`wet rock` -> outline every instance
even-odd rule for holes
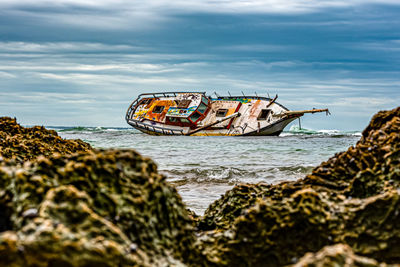
[[[54,154],[48,157],[40,156],[21,165],[15,162],[4,162],[0,164],[0,210],[2,217],[0,239],[0,263],[5,266],[161,266],[192,264],[198,260],[193,248],[194,237],[192,223],[179,195],[173,187],[166,183],[165,178],[157,173],[156,165],[150,160],[142,157],[132,150],[109,150],[105,151],[91,151],[68,155]]]
[[[20,162],[33,159],[40,155],[48,156],[54,153],[69,154],[80,151],[87,151],[91,149],[90,145],[80,140],[67,140],[60,137],[56,131],[46,129],[42,126],[35,126],[31,128],[26,128],[21,126],[17,123],[15,117],[14,119],[7,117],[0,117],[0,162],[2,161],[1,158],[18,160]]]

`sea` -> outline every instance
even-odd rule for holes
[[[132,128],[82,127],[46,127],[56,130],[61,137],[71,139],[81,139],[96,148],[129,148],[134,149],[144,156],[149,157],[158,165],[158,171],[167,177],[168,181],[176,187],[186,205],[198,215],[202,215],[208,206],[236,184],[243,183],[256,183],[260,182],[274,184],[284,181],[291,181],[302,178],[311,173],[312,169],[338,152],[345,151],[362,137],[359,131],[318,130],[302,129],[293,125],[279,136],[230,137],[222,136],[207,137],[195,136],[150,136]]]

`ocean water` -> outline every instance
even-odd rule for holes
[[[201,216],[209,205],[237,183],[253,183],[262,182],[274,184],[282,181],[295,180],[303,177],[311,172],[313,168],[337,153],[346,150],[360,139],[361,132],[345,132],[333,130],[314,130],[300,129],[296,126],[292,126],[289,131],[284,131],[279,137],[217,137],[179,136],[151,136],[131,128],[75,127],[48,127],[56,130],[63,138],[74,139],[78,138],[89,143],[96,148],[132,148],[145,156],[152,158],[158,166],[158,171],[167,176],[168,181],[175,185],[187,206]]]

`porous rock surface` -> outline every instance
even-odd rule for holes
[[[56,152],[63,154],[69,154],[80,151],[87,151],[91,149],[90,145],[80,140],[67,140],[60,137],[56,131],[46,129],[42,126],[36,126],[29,128],[22,127],[17,122],[15,118],[5,117],[0,117],[0,158],[10,159],[12,158],[20,162],[33,159],[40,155],[48,156]]]
[[[362,267],[390,267],[396,265],[388,265],[384,263],[380,263],[373,259],[360,256],[355,254],[353,250],[348,245],[340,244],[325,247],[321,250],[316,253],[308,253],[303,257],[295,264],[290,267],[336,267],[340,266],[345,267],[355,267],[353,266]]]
[[[193,260],[192,244],[194,240],[192,225],[182,201],[175,188],[166,183],[165,178],[158,174],[155,163],[131,150],[87,151],[70,155],[55,154],[49,157],[39,156],[36,160],[26,162],[22,165],[11,162],[3,162],[0,166],[0,263],[4,266],[146,266],[181,266]]]
[[[209,261],[221,266],[280,266],[295,263],[307,252],[317,252],[325,246],[341,243],[350,246],[356,254],[374,259],[379,262],[400,263],[400,107],[390,111],[380,112],[373,117],[368,127],[363,131],[361,140],[354,147],[350,147],[346,152],[339,153],[313,170],[312,174],[297,182],[287,182],[276,185],[258,184],[254,185],[248,184],[238,185],[210,206],[198,223],[199,230],[203,231],[197,243],[198,248],[206,255]]]

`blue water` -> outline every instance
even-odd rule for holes
[[[198,214],[202,214],[209,204],[218,198],[237,183],[255,183],[259,182],[276,183],[283,181],[299,179],[310,173],[312,169],[338,152],[346,150],[357,142],[361,136],[361,132],[344,132],[332,130],[307,130],[292,126],[289,131],[284,132],[278,137],[208,137],[186,136],[151,136],[130,128],[76,127],[48,127],[56,130],[63,138],[74,139],[78,138],[90,143],[94,148],[133,148],[143,155],[151,158],[157,163],[159,172],[167,176],[168,181],[174,184],[177,188],[187,206]]]

